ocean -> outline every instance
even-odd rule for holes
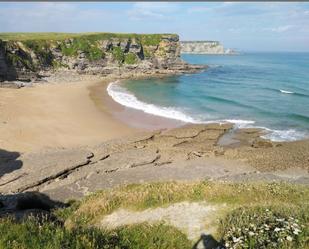
[[[275,141],[294,141],[309,138],[309,53],[245,53],[238,55],[182,55],[183,60],[193,64],[205,64],[210,67],[200,73],[139,80],[128,80],[122,83],[114,82],[108,86],[108,92],[115,101],[123,105],[155,115],[191,123],[228,122],[235,123],[234,128],[244,128],[257,127],[265,129],[267,133],[264,137]]]

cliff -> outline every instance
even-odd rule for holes
[[[223,46],[217,41],[183,41],[179,44],[181,44],[181,53],[204,54],[225,54],[225,50]]]
[[[13,80],[28,81],[35,80],[49,73],[65,70],[74,72],[79,74],[106,75],[115,73],[120,74],[128,72],[135,72],[142,73],[189,70],[194,68],[184,62],[180,59],[180,46],[178,34],[123,34],[103,33],[81,34],[47,33],[11,33],[0,33],[0,81],[15,81]]]

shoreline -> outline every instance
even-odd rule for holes
[[[136,79],[155,77],[163,77],[178,74],[172,71],[163,73],[110,75],[106,77],[102,77],[95,75],[80,75],[65,71],[61,71],[41,81],[18,88],[0,88],[0,109],[2,113],[0,120],[0,149],[22,153],[42,151],[50,149],[64,149],[87,146],[93,146],[109,140],[123,138],[137,133],[178,127],[186,123],[149,114],[131,108],[125,107],[115,101],[108,95],[106,88],[110,82],[117,80]]]
[[[49,78],[47,82],[41,82],[20,89],[0,88],[0,108],[2,115],[0,122],[0,148],[11,151],[28,152],[54,148],[69,148],[83,146],[92,146],[111,139],[119,138],[141,132],[175,128],[192,124],[187,122],[146,113],[144,111],[125,106],[115,101],[107,92],[107,88],[110,83],[118,80],[122,81],[127,80],[157,77],[166,77],[175,73],[130,74],[114,75],[103,77],[88,75],[74,75],[69,78],[65,71],[61,76],[56,74]],[[235,137],[228,135],[223,144],[234,143]],[[236,128],[233,133],[238,131],[244,128]],[[303,141],[308,140],[305,138],[297,141]],[[214,121],[211,123],[221,123]]]
[[[261,138],[261,129],[251,128],[234,130],[232,123],[181,124],[125,107],[115,102],[108,94],[106,90],[107,85],[118,78],[107,78],[109,79],[60,84],[47,83],[28,88],[0,90],[0,106],[3,118],[8,114],[12,115],[6,124],[0,123],[0,177],[0,193],[32,191],[42,192],[56,199],[78,198],[98,190],[131,183],[206,179],[231,182],[244,181],[283,181],[303,184],[308,184],[309,178],[309,140],[290,142],[274,142]],[[22,127],[22,133],[15,132]],[[5,138],[9,140],[3,144]]]
[[[107,88],[109,84],[117,80],[118,79],[112,79],[104,82],[99,82],[89,87],[90,91],[90,96],[95,103],[97,103],[97,107],[104,109],[104,111],[109,113],[112,117],[120,122],[124,123],[130,127],[144,131],[152,131],[162,129],[169,129],[178,127],[187,124],[187,123],[172,119],[170,119],[151,114],[146,113],[140,110],[135,109],[122,105],[114,100],[107,92]]]
[[[250,120],[245,120],[229,118],[217,120],[197,120],[193,117],[175,109],[167,110],[165,108],[169,109],[169,107],[162,107],[149,103],[138,100],[134,95],[135,94],[126,90],[122,85],[124,84],[123,80],[111,80],[107,85],[106,91],[111,99],[118,105],[122,106],[122,108],[128,110],[128,113],[136,113],[136,117],[140,116],[144,116],[144,121],[155,117],[165,124],[153,128],[175,128],[184,125],[222,123],[232,123],[234,127],[234,133],[242,129],[257,129],[261,131],[260,137],[266,140],[270,140],[272,142],[291,142],[308,140],[309,137],[304,135],[301,137],[286,138],[281,134],[296,130],[285,129],[287,130],[272,129],[264,126],[254,124],[257,122]],[[108,88],[113,84],[122,89],[110,90]],[[126,123],[135,126],[136,124],[128,122],[125,118],[120,119]],[[169,118],[168,115],[176,115],[178,118]],[[140,127],[147,128],[147,124]],[[132,79],[136,80],[141,79],[137,77]],[[130,116],[125,114],[124,117],[128,118]],[[128,99],[123,101],[122,99]]]

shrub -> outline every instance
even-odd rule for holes
[[[295,207],[291,208],[274,206],[275,207],[243,207],[235,210],[227,215],[225,219],[221,223],[220,227],[221,235],[226,243],[227,248],[306,248],[309,244],[309,230],[308,226],[309,216],[308,207],[300,208]]]
[[[97,47],[94,46],[92,47],[88,50],[86,54],[88,59],[92,61],[98,60],[104,58],[105,56],[104,52],[100,49]]]
[[[125,57],[124,53],[120,47],[114,47],[112,51],[113,56],[114,58],[118,63],[120,66],[124,61]]]
[[[130,52],[129,53],[125,55],[125,61],[124,59],[125,64],[136,64],[137,62],[137,58],[135,54]]]

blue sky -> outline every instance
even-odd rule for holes
[[[182,40],[219,40],[228,48],[234,48],[245,51],[309,51],[309,3],[299,2],[280,3],[276,2],[257,2],[253,3],[239,2],[188,2],[184,3],[176,2],[171,3],[163,2],[157,2],[105,3],[101,2],[85,3],[53,3],[49,2],[35,3],[28,2],[20,3],[2,3],[0,5],[0,32],[91,32],[96,31],[117,32],[152,33],[178,33]]]

